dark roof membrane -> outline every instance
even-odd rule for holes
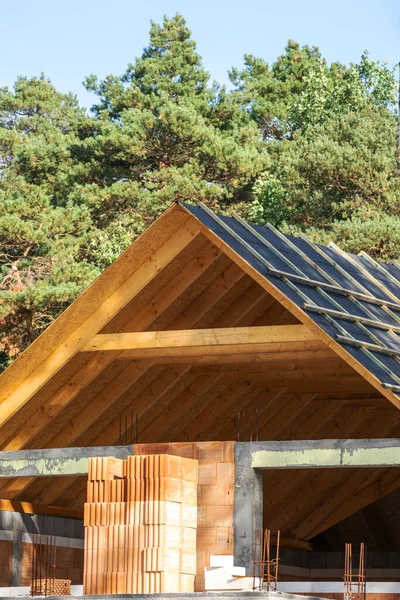
[[[304,236],[298,238],[280,233],[270,225],[265,227],[244,223],[238,218],[218,215],[202,204],[196,206],[184,204],[185,208],[213,232],[266,279],[300,308],[320,327],[335,340],[385,386],[394,386],[391,390],[400,397],[400,344],[400,335],[390,330],[390,324],[400,327],[400,268],[394,264],[380,263],[364,255],[359,256],[344,252],[334,246],[324,246],[314,243]],[[387,330],[352,320],[352,315],[387,324]],[[323,308],[341,312],[340,317],[324,314]],[[312,311],[304,308],[304,304],[311,304],[315,307]],[[346,342],[337,340],[337,336],[346,337]],[[339,289],[328,289],[334,285]]]

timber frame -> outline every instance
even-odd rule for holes
[[[257,414],[259,440],[298,440],[339,438],[400,437],[400,266],[379,263],[363,254],[357,257],[343,252],[334,245],[320,246],[303,237],[285,236],[272,227],[254,227],[238,217],[220,217],[204,205],[192,206],[175,203],[145,232],[0,376],[0,451],[121,445],[121,426],[132,413],[137,417],[140,443],[237,439],[238,434],[248,437],[249,431],[238,432],[238,413]],[[380,467],[370,471],[356,468],[350,482],[339,469],[329,479],[318,473],[298,470],[290,479],[280,470],[263,475],[265,489],[273,484],[276,494],[264,499],[264,518],[287,537],[305,540],[327,522],[333,489],[342,519],[375,498],[400,486],[391,469]],[[85,494],[84,480],[78,476],[60,479],[27,477],[3,479],[0,484],[0,498],[81,510]],[[302,526],[313,510],[321,522]],[[289,504],[294,493],[299,501],[295,508]],[[315,497],[310,498],[307,488],[311,481]]]

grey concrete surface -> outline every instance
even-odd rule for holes
[[[253,575],[254,531],[262,529],[263,489],[262,471],[251,468],[251,445],[248,443],[237,443],[235,446],[235,473],[234,506],[233,522],[234,526],[234,562],[235,566],[246,567],[246,575]]]
[[[23,526],[22,519],[14,519],[13,522],[12,532],[13,534],[12,549],[11,566],[11,586],[20,586],[21,582],[21,573],[22,551],[22,538]],[[22,515],[16,513],[19,517]]]
[[[88,457],[107,456],[124,459],[133,454],[133,446],[105,446],[103,447],[67,448],[32,450],[4,451],[0,452],[0,478],[18,477],[55,476],[70,476],[87,475],[88,471]]]
[[[269,469],[273,468],[282,469],[305,468],[376,467],[395,467],[400,465],[400,439],[392,438],[390,439],[349,439],[285,441],[247,442],[251,455],[251,467],[259,469]]]
[[[22,543],[31,540],[32,534],[38,534],[56,536],[56,544],[77,547],[81,544],[83,545],[84,533],[83,521],[80,520],[41,515],[34,515],[9,511],[0,511],[0,532],[12,532],[11,586],[15,587],[20,585],[21,577]]]
[[[0,531],[14,531],[15,527],[23,533],[32,534],[53,535],[67,538],[80,539],[84,539],[84,533],[83,522],[82,520],[51,516],[39,515],[33,515],[25,513],[20,513],[9,511],[0,511]]]

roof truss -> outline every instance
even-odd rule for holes
[[[302,238],[316,254],[323,256],[325,261],[335,266],[340,274],[349,281],[354,289],[347,289],[331,283],[335,281],[320,265],[316,266],[317,272],[326,278],[324,282],[308,278],[306,272],[297,266],[290,258],[271,243],[253,227],[235,214],[233,220],[238,222],[246,233],[240,235],[233,227],[202,203],[198,203],[202,210],[217,225],[206,227],[195,213],[203,227],[202,232],[206,235],[256,280],[274,297],[303,323],[315,331],[316,335],[321,339],[396,406],[400,409],[400,397],[387,385],[400,383],[400,358],[394,353],[392,357],[398,364],[395,370],[391,369],[368,347],[359,347],[369,361],[377,364],[380,370],[388,374],[388,381],[383,381],[348,351],[354,344],[343,345],[339,343],[338,335],[344,336],[347,332],[339,322],[325,312],[324,317],[336,334],[326,333],[328,328],[312,319],[303,309],[304,303],[315,303],[305,287],[315,287],[331,308],[342,310],[342,306],[336,298],[336,293],[343,295],[360,309],[366,310],[361,300],[379,305],[396,323],[400,323],[400,303],[391,301],[400,298],[378,281],[377,288],[386,292],[390,299],[381,298],[368,294],[368,290],[318,246],[302,235]],[[268,227],[307,263],[312,262],[305,252],[301,251],[285,236],[269,225]],[[277,270],[262,252],[261,245],[293,271],[291,273]],[[354,324],[363,334],[383,348],[388,347],[358,320]],[[284,287],[297,296],[298,301],[295,303],[293,294],[284,294],[278,282],[284,283]],[[275,282],[261,273],[266,268],[268,274],[276,275]],[[393,344],[400,346],[400,340],[393,331]],[[236,244],[229,244],[224,240],[227,233]],[[340,251],[345,258],[358,266],[348,255]],[[249,243],[248,233],[255,239],[254,243]],[[365,268],[361,268],[363,275],[368,274]],[[257,269],[254,264],[254,258],[258,264]],[[366,316],[370,314],[367,308]],[[400,289],[400,279],[398,283]]]
[[[310,298],[319,286],[326,295],[321,307],[343,313],[342,297],[350,301],[356,317],[363,310],[361,326],[369,327],[373,320],[398,327],[395,319],[397,303],[393,297],[384,298],[384,289],[372,297],[370,290],[347,279],[348,286],[338,286],[326,268],[319,247],[308,246],[322,261],[306,260],[308,250],[292,249],[290,239],[283,236],[290,251],[297,252],[309,266],[317,265],[317,277],[326,278],[326,285],[316,280],[312,284],[305,268],[291,273],[292,255],[277,244],[274,250],[256,236],[258,253],[265,260],[258,265],[258,257],[230,245],[227,230],[225,236],[198,220],[184,206],[174,205],[129,251],[124,263],[119,259],[112,267],[115,278],[123,263],[124,273],[110,285],[110,269],[76,301],[73,314],[85,313],[80,323],[62,316],[53,343],[48,333],[55,324],[28,349],[26,360],[35,367],[27,376],[40,372],[40,367],[72,333],[91,321],[91,314],[105,306],[110,296],[122,300],[95,329],[90,327],[59,371],[65,373],[67,364],[80,360],[79,366],[53,393],[46,395],[47,385],[39,382],[31,412],[24,418],[18,417],[30,404],[23,395],[19,411],[0,426],[0,444],[7,449],[119,443],[120,423],[133,409],[139,418],[140,442],[203,439],[235,439],[237,435],[237,411],[258,411],[260,437],[289,438],[321,437],[330,434],[340,438],[339,427],[348,435],[353,419],[357,419],[360,432],[368,425],[379,436],[386,435],[390,428],[376,417],[386,396],[397,406],[398,398],[342,345],[320,325],[318,312],[314,310],[316,321],[304,305],[321,306]],[[22,478],[18,481],[5,481],[0,487],[0,497],[36,500],[45,504],[76,503],[81,485],[79,480],[43,481]],[[0,399],[21,388],[23,362],[19,359],[0,379]],[[170,259],[153,266],[156,253],[185,227],[190,231],[185,242],[171,250]],[[129,292],[129,300],[123,300],[120,293],[133,271],[137,273],[144,264],[148,282]],[[306,330],[307,340],[290,337],[268,342],[250,337],[258,331],[266,335],[278,330],[288,336]],[[245,328],[249,334],[244,343],[225,343],[238,328]],[[267,267],[267,251],[286,263],[280,270]],[[37,362],[34,349],[47,345],[49,354]],[[388,419],[397,420],[394,409],[388,405]],[[185,344],[173,343],[177,336],[186,336]],[[247,240],[253,240],[252,226],[246,230]],[[385,311],[382,318],[376,314],[376,309]],[[298,304],[295,300],[299,291],[303,294]],[[327,314],[335,321],[339,316]]]

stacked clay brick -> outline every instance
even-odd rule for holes
[[[193,591],[196,566],[197,483],[198,477],[197,461],[170,455],[129,456],[126,461],[112,458],[89,458],[88,492],[84,518],[85,537],[84,594],[92,594],[186,592]]]
[[[40,583],[40,589],[37,589],[34,594],[31,587],[31,596],[35,595],[50,596],[58,596],[71,595],[71,580],[57,579],[43,579]]]
[[[205,591],[204,568],[210,566],[210,555],[234,555],[233,530],[234,484],[235,471],[234,458],[234,442],[230,441],[223,442],[212,441],[210,442],[184,442],[141,444],[134,445],[134,454],[138,456],[151,453],[175,455],[198,460],[198,485],[197,552],[197,572],[195,582],[195,592]]]

